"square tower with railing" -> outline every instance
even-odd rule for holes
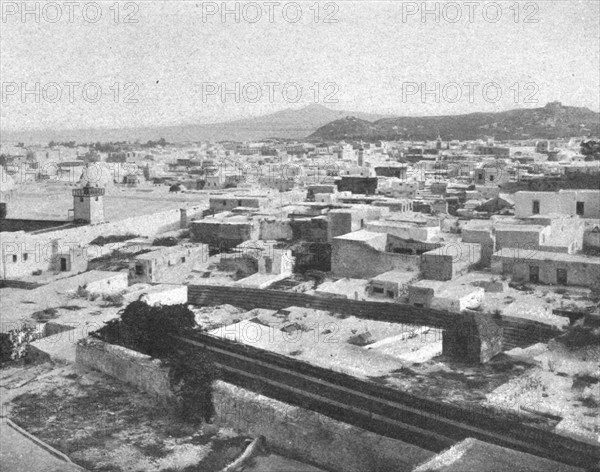
[[[74,221],[94,224],[104,222],[104,204],[103,197],[105,193],[105,188],[93,187],[88,183],[86,186],[72,191],[74,204],[73,208],[74,216]]]

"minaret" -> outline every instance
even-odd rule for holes
[[[103,197],[105,193],[105,188],[93,187],[88,182],[85,186],[79,189],[74,189],[72,192],[74,204],[74,221],[79,222],[85,222],[91,224],[101,223],[104,222],[104,206]]]

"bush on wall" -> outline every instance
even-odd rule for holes
[[[18,329],[13,329],[5,333],[0,333],[0,363],[3,363],[22,358],[26,356],[29,344],[40,337],[35,327],[28,326],[24,326]]]
[[[164,306],[150,306],[142,301],[134,301],[120,312],[120,319],[111,320],[98,330],[90,333],[90,336],[112,344],[116,344],[162,360],[169,366],[169,376],[172,388],[178,400],[182,417],[193,424],[211,420],[214,415],[214,409],[212,393],[212,384],[216,377],[216,369],[207,352],[189,348],[183,351],[177,348],[177,343],[172,337],[191,333],[196,327],[194,314],[185,304]]]

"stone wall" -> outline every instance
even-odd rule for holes
[[[371,223],[367,223],[366,226],[367,231],[386,233],[403,239],[427,242],[437,239],[440,234],[440,226],[417,226],[410,224],[401,224],[383,221],[378,221]]]
[[[29,232],[54,228],[66,225],[71,222],[64,220],[42,220],[20,219],[14,218],[6,219],[0,218],[0,232],[10,232],[25,231]]]
[[[481,245],[481,264],[489,268],[492,256],[495,251],[495,237],[492,232],[491,227],[485,228],[472,227],[470,228],[463,228],[462,233],[462,242],[469,243],[475,243]]]
[[[448,243],[444,246],[422,254],[420,267],[423,278],[431,280],[445,281],[450,280],[468,271],[471,266],[478,264],[481,260],[481,245],[472,243],[456,243]]]
[[[500,324],[502,318],[478,313],[472,313],[463,318],[457,323],[443,332],[442,349],[443,354],[457,360],[472,363],[486,363],[497,354],[502,352],[504,336],[503,329]]]
[[[76,347],[76,364],[84,366],[102,372],[113,377],[163,399],[170,399],[174,398],[168,378],[168,370],[161,366],[161,361],[123,347],[106,343],[99,340],[88,338],[79,342]]]
[[[265,219],[260,221],[260,234],[259,238],[262,240],[293,240],[293,234],[289,219],[276,219],[275,220]]]
[[[393,270],[413,271],[418,272],[419,268],[420,256],[392,253],[380,251],[360,241],[356,241],[347,239],[334,239],[332,245],[332,271],[335,277],[362,278],[371,278],[388,271]]]
[[[240,207],[245,207],[260,208],[266,199],[257,197],[228,196],[222,197],[211,197],[209,200],[209,208],[218,211],[230,211],[235,208]]]
[[[538,250],[541,244],[542,234],[549,234],[549,230],[540,226],[528,225],[504,225],[496,228],[495,233],[496,246],[495,247],[496,251],[506,248],[521,248],[524,250]]]
[[[290,405],[223,382],[217,382],[215,388],[216,424],[233,428],[239,432],[253,437],[264,436],[269,447],[284,454],[304,461],[308,461],[328,470],[343,472],[378,472],[382,471],[407,472],[412,470],[423,458],[432,457],[434,453],[400,441],[375,434],[306,409]]]
[[[359,230],[368,226],[368,221],[378,220],[384,215],[389,213],[388,208],[368,205],[355,205],[351,208],[333,209],[327,215],[329,219],[331,227],[331,237],[335,237],[355,231]]]
[[[312,463],[332,471],[347,472],[378,472],[384,470],[393,470],[399,472],[409,472],[420,463],[434,456],[432,452],[400,441],[381,436],[303,408],[296,407],[218,380],[214,385],[215,425],[234,429],[239,434],[253,437],[264,436],[270,449],[295,458]],[[174,398],[169,384],[167,369],[161,366],[160,361],[124,348],[107,344],[97,340],[86,340],[77,345],[76,364],[102,372],[158,397],[162,401],[172,402]]]
[[[133,234],[150,237],[166,232],[180,229],[180,209],[172,210],[94,225],[85,225],[37,234],[30,234],[19,231],[2,233],[2,253],[11,256],[0,258],[0,277],[7,279],[14,279],[30,275],[34,271],[40,270],[46,271],[51,268],[53,249],[58,243],[58,252],[68,252],[76,248],[87,248],[90,242],[99,236]],[[189,217],[205,209],[199,206],[187,209]],[[33,254],[24,261],[21,255],[26,252]],[[13,263],[12,254],[17,254],[17,261]],[[96,252],[92,251],[96,257]]]
[[[214,247],[222,247],[231,248],[249,240],[258,239],[259,229],[257,223],[253,221],[239,222],[226,222],[218,220],[208,219],[206,220],[200,220],[192,221],[189,225],[191,238],[193,242],[199,242],[207,244]]]
[[[291,219],[290,224],[293,235],[293,240],[298,241],[314,242],[325,243],[331,240],[331,235],[329,219],[323,215],[318,217],[310,218],[303,218]]]
[[[189,285],[189,303],[200,305],[217,305],[226,303],[249,310],[256,308],[264,308],[277,310],[292,306],[301,306],[359,317],[365,319],[421,325],[445,329],[456,325],[464,315],[413,306],[406,304],[349,300],[332,300],[300,293],[286,292],[274,290],[264,290],[236,287],[219,287],[204,285]],[[563,331],[552,324],[507,316],[501,316],[501,324],[503,328],[506,348],[523,347],[540,342],[546,342]]]

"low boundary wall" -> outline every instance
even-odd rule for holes
[[[384,470],[393,470],[397,472],[408,472],[421,463],[433,457],[435,453],[404,442],[382,436],[336,420],[316,412],[284,403],[222,381],[216,381],[214,387],[214,398],[216,411],[215,424],[221,427],[231,428],[240,434],[255,437],[264,436],[270,449],[301,461],[307,462],[334,472],[378,472]],[[77,345],[76,360],[78,365],[96,370],[132,385],[141,390],[156,396],[159,401],[170,402],[174,400],[169,384],[168,371],[158,360],[125,348],[108,344],[101,341],[89,339]]]
[[[201,305],[210,305],[229,304],[246,309],[263,308],[279,310],[290,306],[300,306],[380,321],[413,324],[446,329],[460,323],[466,316],[462,314],[417,307],[405,304],[344,299],[331,299],[300,293],[227,286],[189,285],[188,295],[190,303]],[[553,326],[534,321],[510,317],[502,316],[499,321],[504,337],[503,345],[505,350],[517,347],[523,347],[540,342],[545,342],[561,334],[560,330]]]

